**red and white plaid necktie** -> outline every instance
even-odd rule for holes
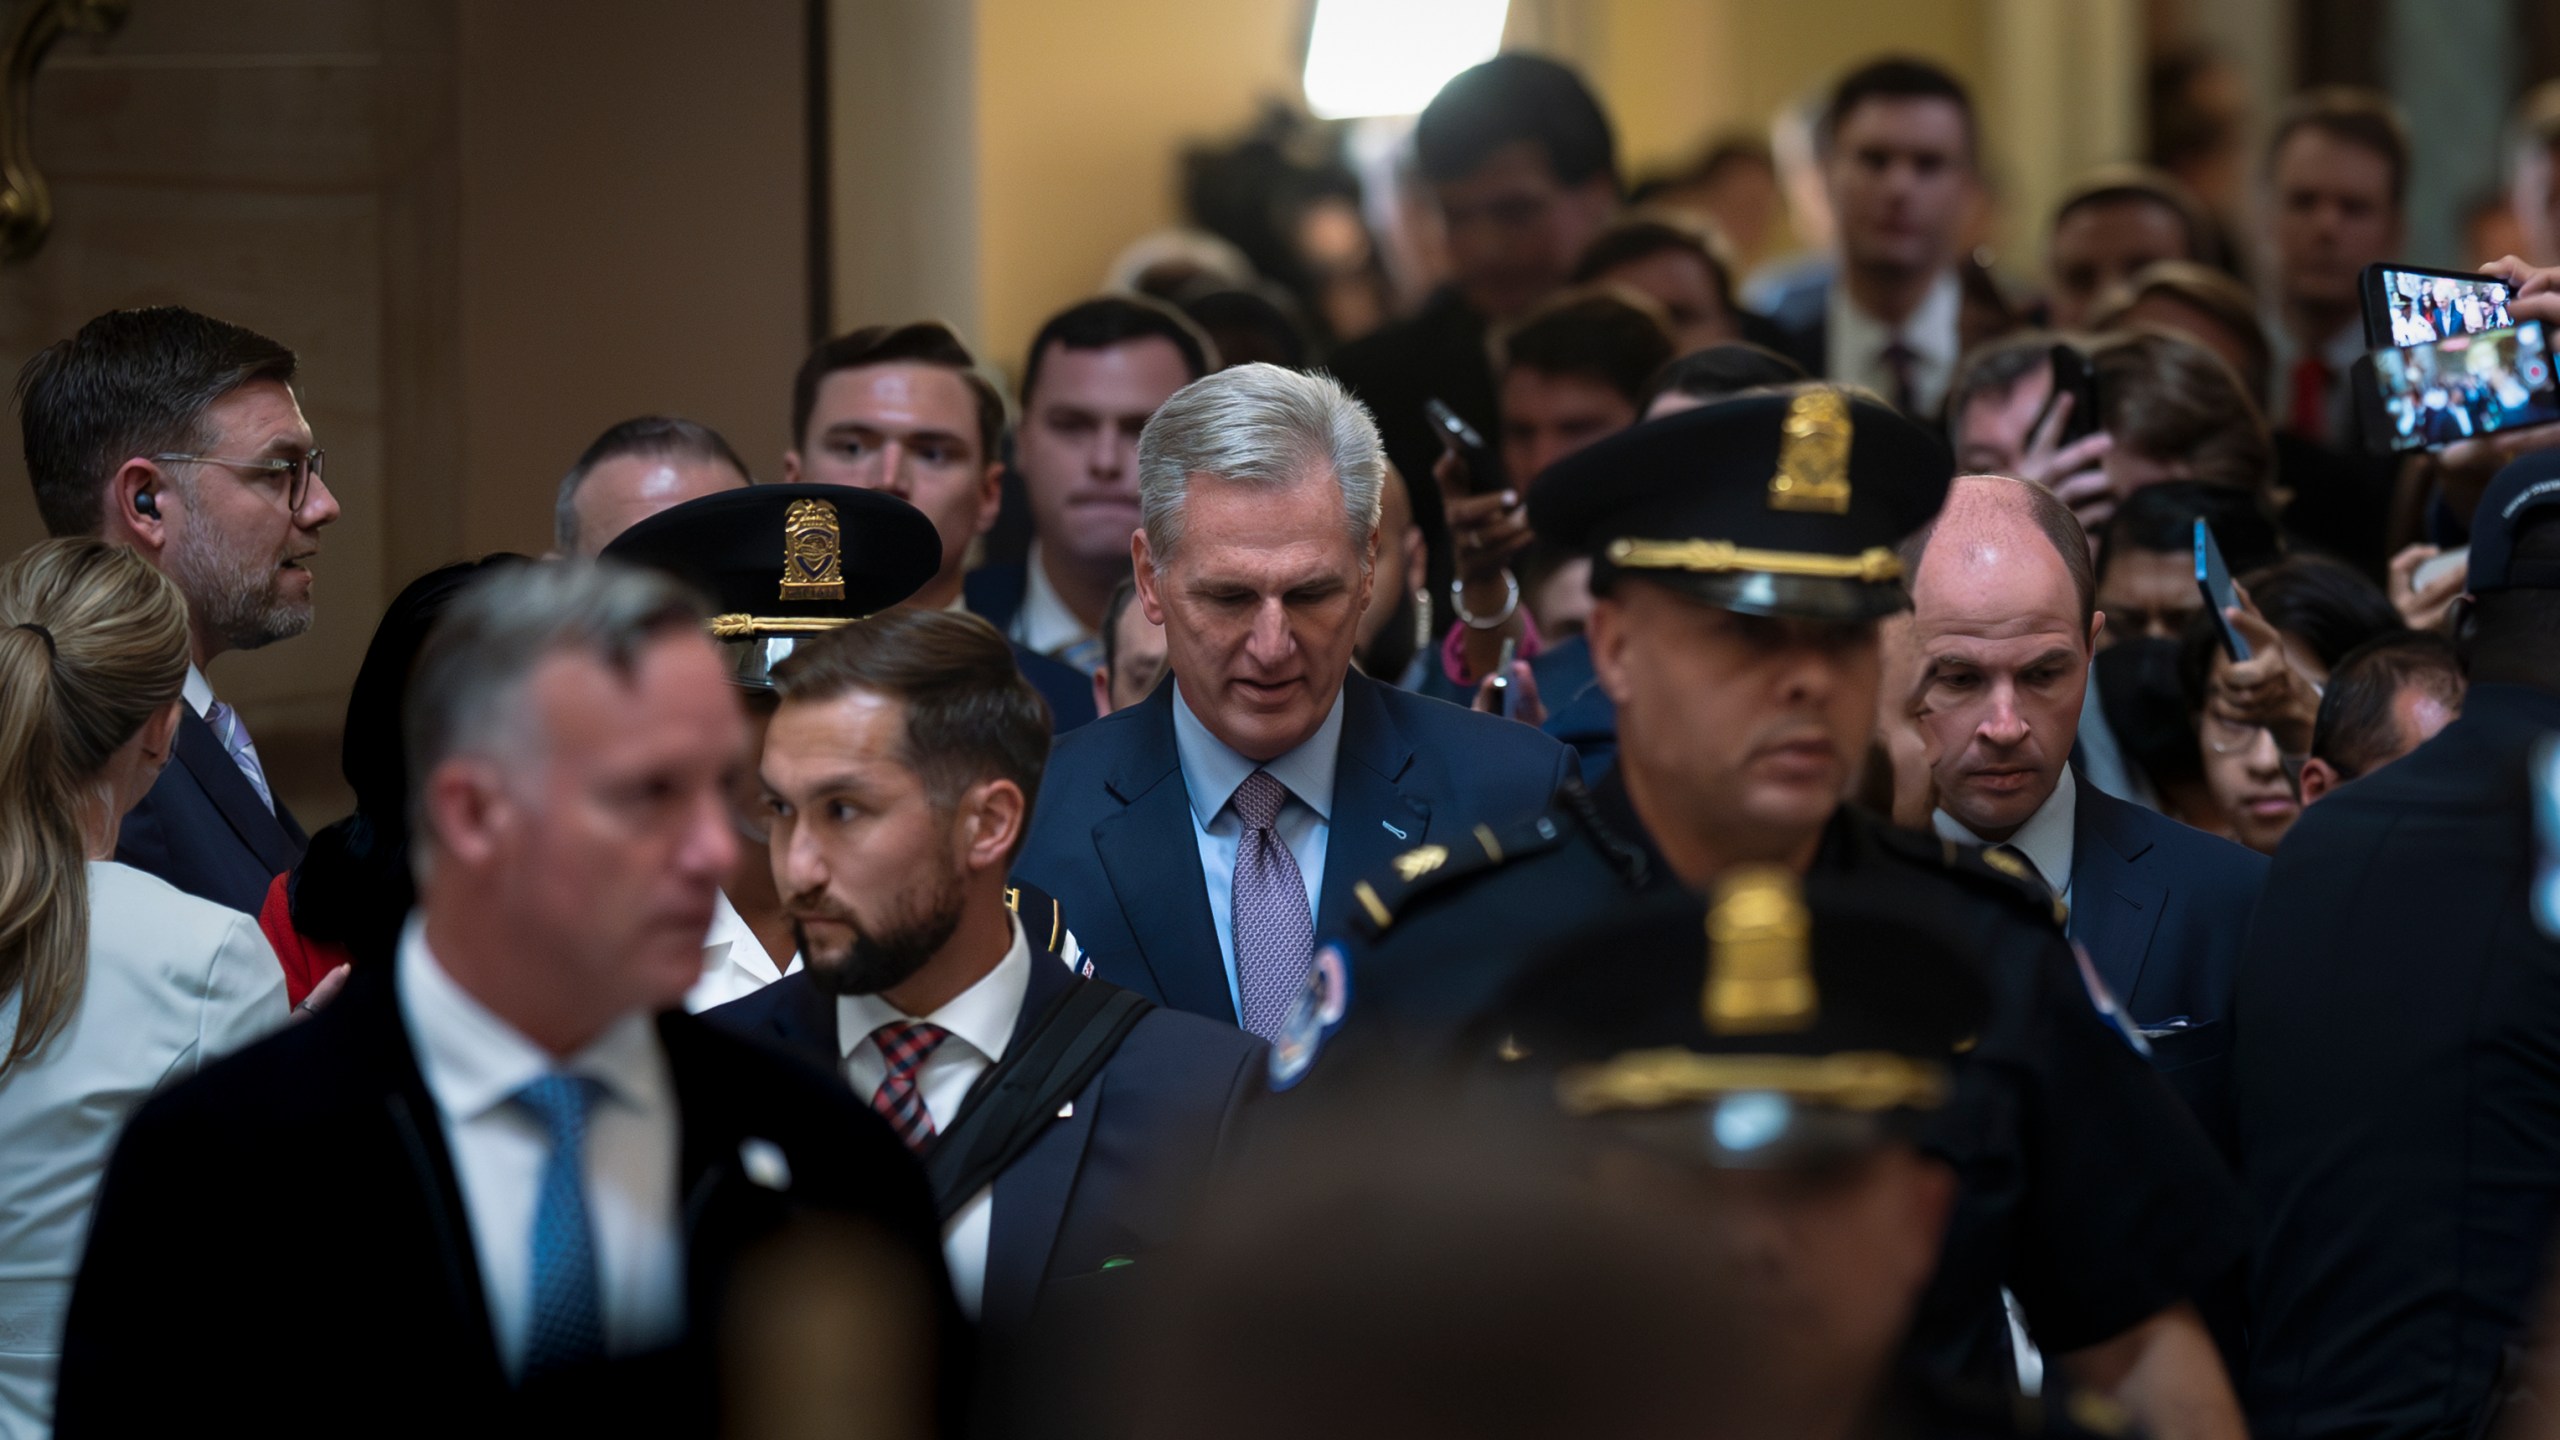
[[[950,1035],[944,1028],[925,1022],[894,1021],[879,1026],[871,1035],[886,1064],[885,1074],[871,1101],[872,1108],[887,1121],[911,1150],[920,1153],[937,1132],[916,1082],[916,1072]]]

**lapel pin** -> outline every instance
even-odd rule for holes
[[[791,1182],[791,1170],[785,1153],[777,1143],[762,1138],[751,1137],[741,1140],[739,1147],[740,1164],[748,1179],[761,1187],[779,1192],[788,1190]]]
[[[1400,841],[1410,838],[1408,832],[1395,826],[1390,822],[1382,820],[1381,824],[1384,829]]]

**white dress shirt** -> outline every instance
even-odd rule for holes
[[[1919,305],[1898,328],[1866,314],[1851,299],[1845,277],[1834,277],[1827,301],[1827,343],[1830,378],[1866,387],[1890,401],[1896,392],[1892,369],[1884,362],[1883,352],[1897,340],[1914,353],[1908,369],[1916,415],[1933,415],[1944,401],[1960,351],[1961,283],[1953,269],[1941,273]]]
[[[216,698],[210,687],[209,682],[196,665],[190,662],[182,688],[182,696],[190,709],[198,718],[204,718]]]
[[[1098,634],[1081,621],[1058,593],[1045,571],[1040,543],[1032,540],[1026,555],[1026,584],[1022,603],[1013,620],[1009,638],[1035,652],[1079,663],[1079,668],[1090,670],[1094,664],[1082,664],[1069,652],[1098,649]]]
[[[427,1088],[437,1104],[470,1226],[498,1347],[511,1375],[521,1373],[532,1305],[532,1231],[549,1143],[543,1124],[509,1098],[524,1086],[554,1072],[597,1079],[604,1089],[586,1128],[583,1167],[607,1353],[629,1354],[673,1342],[685,1328],[683,1246],[678,1210],[679,1118],[673,1082],[650,1015],[627,1015],[577,1055],[559,1061],[477,1001],[437,961],[425,943],[422,922],[413,917],[401,938],[395,974],[401,1012]]]
[[[1227,802],[1256,769],[1266,770],[1291,792],[1274,825],[1299,867],[1313,922],[1326,860],[1344,703],[1339,693],[1323,724],[1300,746],[1269,762],[1258,763],[1238,754],[1209,732],[1188,707],[1177,680],[1174,697],[1174,729],[1180,770],[1188,796],[1196,843],[1231,1000],[1241,1013],[1232,913],[1234,870],[1244,825]]]
[[[85,983],[76,1005],[45,1048],[0,1075],[0,1155],[7,1156],[8,1178],[0,1207],[0,1436],[39,1436],[48,1432],[62,1325],[103,1168],[124,1122],[159,1086],[192,1076],[210,1059],[256,1040],[286,1022],[289,1014],[282,968],[251,917],[181,892],[158,878],[113,861],[87,863],[89,927]],[[14,991],[0,1006],[0,1042],[16,1034],[23,995]]]
[[[778,972],[759,938],[723,893],[716,893],[714,915],[704,941],[702,974],[687,994],[684,1007],[695,1014],[742,997],[802,968],[802,958],[796,951]]]
[[[2022,853],[2040,878],[2068,910],[2072,897],[2072,871],[2076,850],[2076,784],[2072,767],[2066,762],[2054,791],[2006,842],[1984,840],[1942,809],[1933,812],[1933,828],[1943,838],[1978,847],[2005,844]]]
[[[919,1067],[914,1078],[937,1135],[954,1121],[972,1086],[989,1067],[1001,1061],[1018,1019],[1030,983],[1031,950],[1018,917],[1010,919],[1011,945],[998,965],[977,983],[928,1016],[909,1016],[879,995],[843,996],[838,999],[839,1044],[845,1078],[855,1094],[868,1104],[887,1074],[887,1061],[872,1035],[885,1023],[922,1020],[950,1033]],[[973,1321],[982,1310],[994,1191],[991,1181],[945,1222],[943,1232],[946,1263],[958,1303]]]

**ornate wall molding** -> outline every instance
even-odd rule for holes
[[[118,29],[130,9],[130,0],[24,0],[7,37],[5,71],[0,77],[0,180],[0,262],[23,262],[40,248],[53,220],[50,192],[33,159],[30,132],[32,90],[37,71],[54,44],[68,32],[103,37]]]

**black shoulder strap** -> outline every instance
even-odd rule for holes
[[[1024,1151],[1113,1054],[1128,1032],[1155,1005],[1143,997],[1097,979],[1084,979],[1054,1001],[1025,1040],[979,1078],[950,1126],[935,1139],[924,1159],[940,1218],[947,1219]]]

